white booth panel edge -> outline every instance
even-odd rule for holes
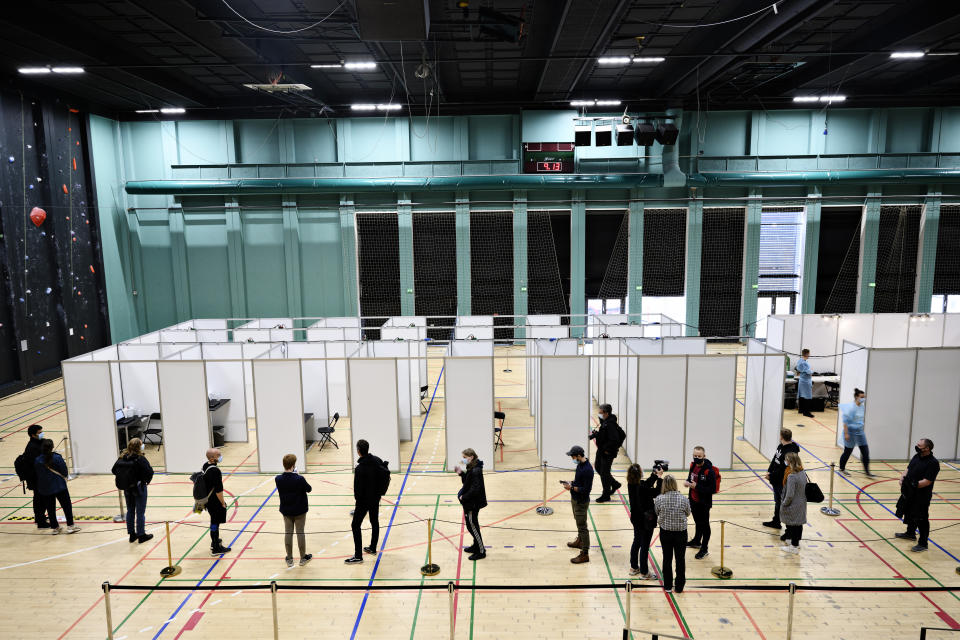
[[[461,458],[463,448],[472,447],[491,469],[495,467],[493,440],[494,380],[492,359],[445,357],[444,362],[444,397],[447,469],[451,469]]]
[[[685,440],[684,454],[690,454],[692,447],[697,445],[705,447],[707,456],[720,469],[731,468],[733,459],[734,425],[736,394],[736,355],[705,357],[687,357]]]
[[[255,411],[257,426],[258,472],[283,473],[282,457],[291,452],[306,464],[301,369],[299,360],[255,360],[253,364]]]
[[[645,468],[652,466],[653,458],[665,459],[681,474],[685,468],[684,434],[685,428],[687,359],[683,357],[653,357],[638,358],[638,403],[644,408],[643,420],[636,434],[636,451],[651,458],[635,461]]]
[[[576,465],[571,458],[565,455],[572,445],[581,445],[586,451],[588,446],[587,430],[590,416],[589,377],[589,360],[578,356],[556,356],[542,359],[540,381],[541,414],[540,441],[541,459],[546,461],[550,466],[574,469]],[[544,429],[543,425],[548,425],[549,429]]]
[[[157,369],[164,431],[163,435],[165,467],[168,473],[179,473],[199,470],[205,458],[206,449],[212,446],[212,433],[206,388],[204,365],[203,361],[162,361],[157,363]]]
[[[114,415],[112,382],[108,362],[88,362],[66,361],[62,365],[62,369],[65,403],[73,469],[76,473],[110,473],[119,451],[118,435]]]
[[[913,394],[916,360],[916,349],[870,349],[865,390],[868,398],[865,409],[864,421],[865,431],[870,447],[871,457],[878,459],[909,459],[912,455],[909,426],[913,410]],[[848,398],[841,398],[847,402],[852,402],[852,395]]]
[[[923,437],[933,440],[937,457],[941,459],[956,459],[958,430],[960,426],[960,348],[937,348],[935,349],[918,349],[917,354],[917,365],[914,392],[910,445]]]
[[[347,377],[349,392],[349,408],[351,419],[351,430],[352,450],[356,452],[356,444],[359,439],[366,439],[370,444],[371,452],[383,459],[389,461],[391,471],[400,472],[399,445],[399,424],[400,420],[397,391],[397,371],[394,361],[362,358],[347,360]]]

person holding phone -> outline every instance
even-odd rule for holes
[[[575,475],[573,482],[561,481],[561,485],[571,493],[571,505],[578,532],[577,538],[566,545],[571,548],[580,549],[579,555],[571,559],[571,563],[578,564],[589,562],[589,552],[590,542],[587,522],[590,497],[594,476],[594,469],[586,457],[584,449],[580,446],[574,446],[565,454],[572,458],[577,464]]]

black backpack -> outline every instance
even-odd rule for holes
[[[388,461],[381,461],[382,466],[379,470],[380,476],[380,483],[378,491],[379,495],[382,496],[386,494],[389,488],[391,478],[391,474]]]
[[[117,489],[128,491],[136,489],[139,480],[137,476],[136,464],[136,460],[130,460],[120,457],[115,465],[115,485]]]
[[[14,464],[16,474],[21,482],[25,482],[29,485],[33,484],[35,480],[35,473],[32,461],[28,460],[25,454],[21,454],[15,459]]]
[[[201,513],[205,508],[209,499],[213,492],[213,488],[208,487],[206,479],[206,471],[215,467],[211,466],[205,470],[192,473],[190,479],[193,484],[194,512]]]
[[[618,424],[616,424],[618,442],[617,447],[618,449],[622,446],[626,439],[626,434],[623,428]]]

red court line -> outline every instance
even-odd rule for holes
[[[761,639],[762,640],[767,640],[757,624],[745,605],[738,596],[736,592],[732,594],[739,604],[750,622]]]
[[[460,583],[461,571],[463,555],[463,541],[465,526],[465,512],[461,517],[461,524],[460,539],[458,551],[458,557],[457,570],[455,582],[459,587]],[[458,609],[459,590],[457,588],[454,599],[454,631],[456,628]]]
[[[31,424],[42,424],[42,422],[62,413],[66,412],[66,408],[61,410],[55,413],[42,417]],[[2,434],[5,439],[6,438],[14,434],[28,429],[30,425],[26,425],[21,428],[11,432]]]

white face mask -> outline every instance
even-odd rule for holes
[[[462,457],[461,462],[464,467],[467,467],[469,464],[470,460],[467,458],[463,458]]]

